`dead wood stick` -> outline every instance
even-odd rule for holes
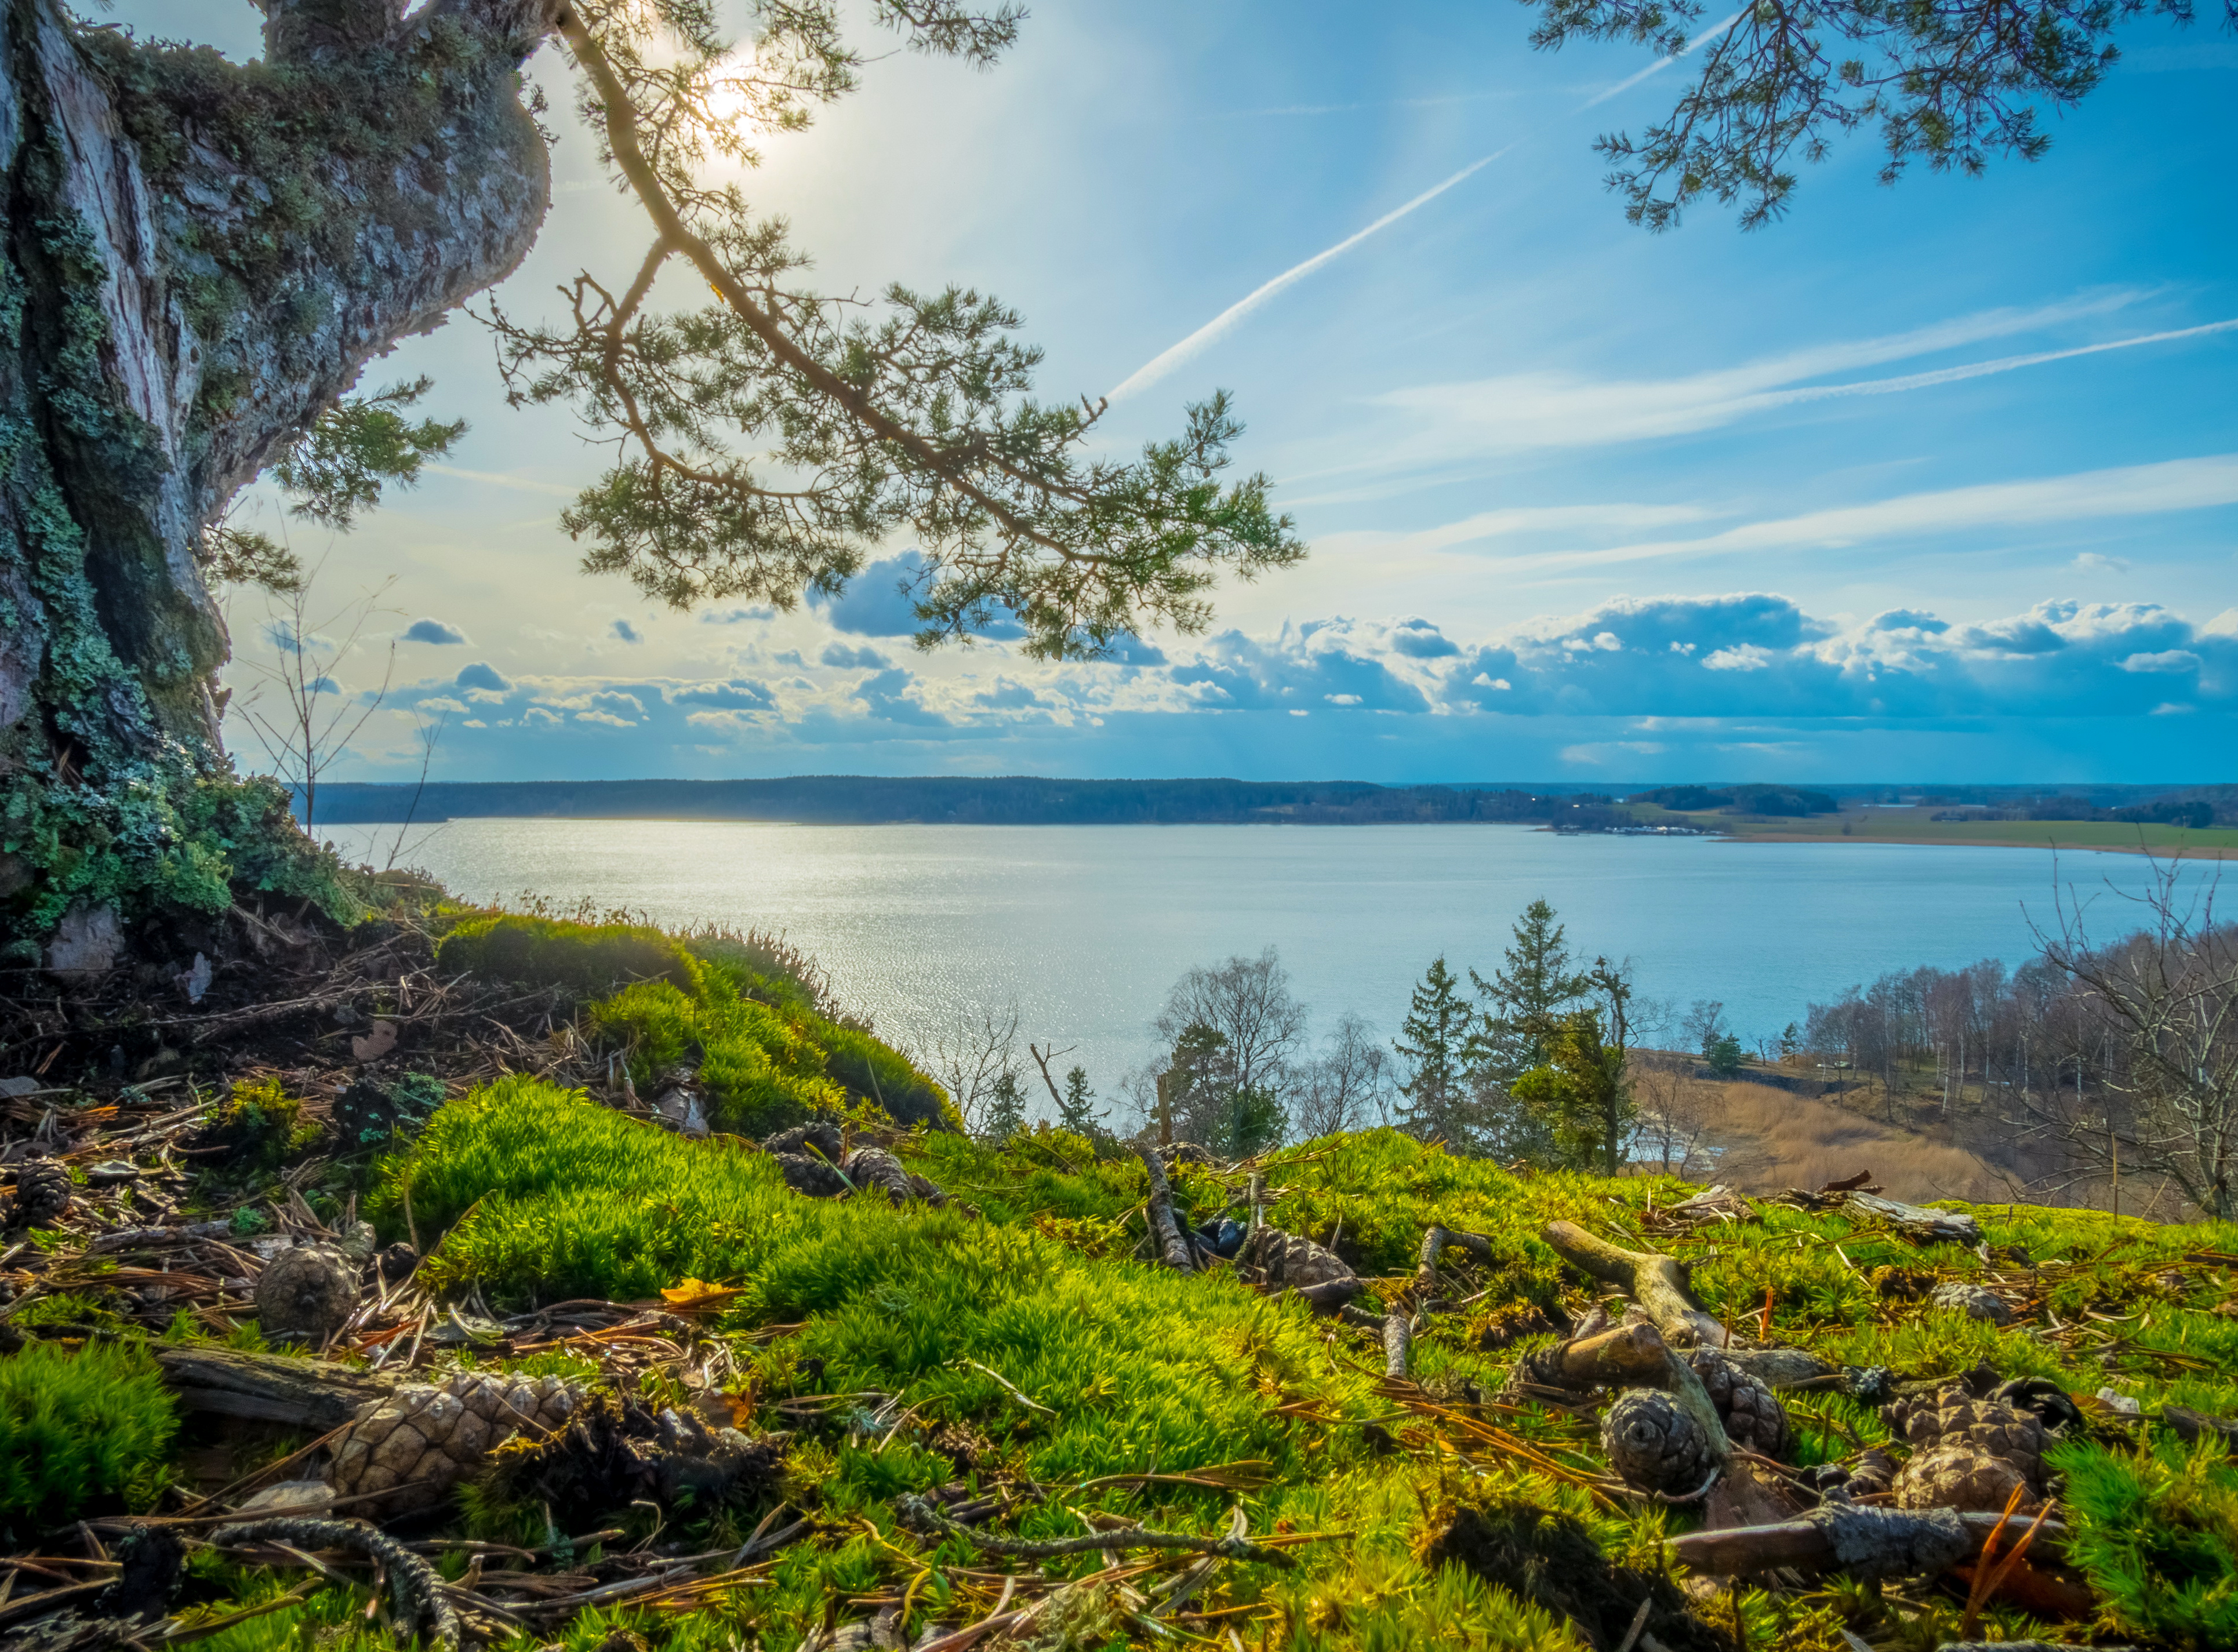
[[[1414,1290],[1417,1303],[1427,1303],[1438,1280],[1437,1262],[1448,1245],[1464,1249],[1478,1262],[1488,1265],[1493,1259],[1490,1241],[1480,1235],[1451,1231],[1434,1224],[1427,1230],[1421,1246]]]
[[[1525,1363],[1527,1378],[1547,1385],[1573,1391],[1631,1386],[1669,1387],[1671,1351],[1659,1332],[1652,1325],[1636,1324],[1615,1327],[1591,1337],[1565,1342],[1528,1358]]]
[[[1407,1375],[1411,1348],[1411,1323],[1404,1313],[1394,1311],[1386,1316],[1381,1331],[1386,1356],[1386,1378],[1404,1378]]]
[[[1549,1222],[1540,1238],[1566,1261],[1591,1277],[1619,1287],[1650,1315],[1667,1344],[1722,1348],[1731,1342],[1728,1332],[1692,1293],[1687,1266],[1673,1256],[1625,1250],[1568,1221]]]
[[[256,1420],[277,1422],[323,1431],[349,1422],[365,1403],[387,1398],[394,1382],[334,1363],[249,1353],[219,1347],[159,1347],[156,1355],[163,1377],[184,1409]]]
[[[1136,1549],[1175,1550],[1290,1568],[1297,1563],[1295,1556],[1234,1536],[1211,1538],[1133,1526],[1066,1539],[1038,1541],[1004,1538],[961,1526],[917,1494],[904,1494],[894,1504],[901,1523],[924,1534],[961,1536],[986,1552],[1023,1558],[1045,1558],[1091,1551]]]
[[[1263,1222],[1262,1207],[1265,1185],[1263,1173],[1255,1170],[1249,1179],[1248,1199],[1248,1232],[1255,1232]]]
[[[1784,1565],[1847,1569],[1860,1576],[1919,1575],[1963,1563],[1978,1554],[2003,1517],[1990,1513],[1960,1513],[1945,1509],[1915,1510],[1828,1504],[1803,1519],[1769,1524],[1693,1532],[1667,1541],[1670,1556],[1695,1571],[1719,1575],[1752,1574]],[[2046,1521],[2038,1532],[2038,1541],[2055,1546],[2065,1537],[2064,1524]]]
[[[396,1615],[407,1632],[426,1632],[430,1639],[444,1646],[456,1646],[460,1631],[457,1617],[441,1592],[441,1580],[427,1562],[364,1521],[286,1517],[258,1519],[221,1527],[212,1536],[222,1547],[243,1547],[263,1542],[291,1543],[310,1548],[344,1548],[366,1555],[387,1571]]]
[[[1155,1148],[1146,1143],[1137,1143],[1137,1150],[1145,1165],[1150,1185],[1146,1213],[1164,1265],[1185,1273],[1195,1272],[1190,1247],[1182,1234],[1172,1208],[1171,1193],[1166,1173]]]

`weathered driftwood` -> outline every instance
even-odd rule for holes
[[[1718,1575],[1751,1574],[1785,1565],[1822,1569],[1847,1569],[1862,1577],[1919,1575],[1943,1570],[1972,1559],[2003,1521],[2003,1551],[2034,1523],[1988,1513],[1964,1513],[1945,1509],[1912,1510],[1829,1503],[1798,1520],[1731,1529],[1699,1530],[1669,1540],[1666,1546],[1672,1559],[1696,1571]],[[2067,1534],[2063,1523],[2046,1520],[2037,1530],[2034,1543],[2055,1553]]]
[[[1163,1165],[1155,1146],[1137,1143],[1137,1151],[1148,1171],[1149,1188],[1147,1213],[1155,1248],[1163,1264],[1181,1272],[1195,1272],[1191,1247],[1182,1232],[1173,1211],[1170,1188]]]
[[[1842,1196],[1842,1207],[1879,1219],[1923,1239],[1955,1241],[1970,1246],[1981,1244],[1983,1235],[1978,1221],[1971,1213],[1936,1211],[1859,1191],[1851,1191]]]
[[[351,1421],[363,1404],[389,1397],[396,1380],[325,1361],[293,1358],[211,1347],[158,1347],[154,1351],[163,1377],[183,1409],[248,1419],[275,1422],[323,1433]]]
[[[1542,1231],[1541,1239],[1566,1261],[1591,1277],[1617,1286],[1649,1314],[1667,1343],[1678,1346],[1723,1347],[1731,1340],[1725,1327],[1692,1294],[1687,1267],[1676,1258],[1659,1253],[1628,1251],[1601,1239],[1573,1223],[1555,1220]]]
[[[1288,1293],[1307,1303],[1317,1314],[1334,1313],[1366,1289],[1365,1283],[1355,1278],[1343,1278],[1292,1288]]]
[[[1492,1244],[1481,1235],[1451,1231],[1435,1224],[1427,1230],[1422,1242],[1414,1289],[1417,1302],[1428,1302],[1438,1281],[1437,1261],[1449,1245],[1467,1251],[1477,1262],[1489,1265],[1493,1259]]]

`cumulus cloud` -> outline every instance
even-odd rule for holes
[[[454,626],[431,618],[423,618],[415,621],[401,633],[401,640],[441,645],[463,644],[468,640],[463,631]]]
[[[835,598],[811,588],[807,598],[838,631],[857,635],[896,637],[912,635],[923,623],[915,616],[913,594],[927,579],[930,571],[918,551],[911,550],[896,558],[870,564]]]
[[[750,621],[760,621],[773,618],[777,611],[772,606],[755,605],[704,611],[700,617],[700,623],[708,624],[730,625]]]
[[[511,692],[513,684],[486,662],[475,662],[461,669],[453,679],[456,686],[469,690],[480,690],[500,694]]]
[[[887,638],[911,636],[924,624],[916,611],[917,598],[930,582],[934,569],[921,552],[912,548],[899,556],[870,564],[836,598],[811,589],[807,599],[837,631],[850,634]],[[1010,640],[1023,636],[1023,627],[998,613],[974,633],[993,640]]]
[[[1376,639],[1344,618],[1287,627],[1271,644],[1231,631],[1213,638],[1198,661],[1170,669],[1170,681],[1195,691],[1199,705],[1223,710],[1300,710],[1324,704],[1347,710],[1426,712],[1430,705],[1421,689],[1397,674],[1372,651]]]
[[[1420,618],[1407,618],[1395,623],[1391,628],[1390,644],[1394,651],[1410,658],[1433,658],[1453,655],[1459,651],[1458,645],[1444,636],[1434,624]]]
[[[581,710],[573,714],[573,719],[576,723],[599,724],[617,728],[634,728],[639,725],[632,719],[611,714],[605,710]]]
[[[857,648],[836,641],[825,646],[819,657],[824,665],[842,669],[885,669],[890,663],[876,649],[866,645]]]
[[[725,681],[694,684],[672,690],[665,697],[672,703],[746,710],[764,710],[774,709],[776,701],[765,684],[748,679],[734,678]]]
[[[949,718],[928,708],[923,702],[918,689],[908,671],[891,669],[873,675],[857,687],[851,697],[864,704],[872,717],[894,723],[934,727],[948,727]]]
[[[1446,672],[1439,691],[1446,704],[1514,715],[1619,716],[1661,719],[1756,717],[1944,717],[1994,715],[2138,716],[2187,688],[2208,699],[2238,696],[2238,637],[2195,625],[2157,605],[2044,602],[2023,613],[1957,626],[1921,611],[1890,611],[1844,629],[1812,618],[1784,596],[1748,593],[1723,598],[1619,598],[1566,620],[1538,620],[1463,653]]]

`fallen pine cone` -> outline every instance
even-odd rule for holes
[[[36,1160],[18,1167],[16,1192],[3,1226],[10,1230],[50,1226],[68,1213],[75,1193],[67,1167],[52,1160]]]
[[[1913,1448],[1913,1455],[1893,1481],[1897,1505],[1906,1508],[1949,1507],[1968,1511],[2003,1510],[2016,1488],[2022,1493],[2021,1509],[2032,1510],[2039,1503],[2044,1485],[2043,1454],[2050,1441],[2038,1416],[2002,1403],[1966,1398],[1961,1388],[1947,1387],[1929,1402],[1901,1402],[1884,1409],[1884,1415]]]
[[[334,1447],[330,1480],[339,1496],[394,1490],[431,1502],[464,1475],[477,1468],[497,1445],[526,1427],[548,1431],[564,1423],[580,1402],[580,1391],[560,1378],[517,1378],[498,1374],[467,1372],[434,1385],[410,1384],[362,1409]]]
[[[276,1254],[260,1272],[255,1294],[262,1333],[268,1338],[290,1338],[318,1342],[343,1328],[356,1308],[360,1296],[356,1267],[337,1250],[324,1245],[296,1246]]]
[[[1712,1469],[1712,1446],[1702,1425],[1669,1394],[1659,1390],[1632,1389],[1620,1395],[1603,1418],[1602,1444],[1613,1468],[1629,1485],[1683,1499],[1705,1490]]]
[[[1725,1425],[1727,1436],[1734,1444],[1777,1459],[1784,1450],[1791,1436],[1788,1415],[1770,1388],[1754,1375],[1713,1349],[1695,1349],[1687,1357]]]
[[[1273,1289],[1302,1288],[1354,1279],[1354,1270],[1332,1251],[1308,1239],[1275,1227],[1261,1226],[1246,1239],[1236,1258],[1239,1264],[1262,1271],[1265,1285]]]

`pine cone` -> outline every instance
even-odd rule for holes
[[[1709,1478],[1712,1462],[1711,1444],[1702,1426],[1670,1395],[1659,1390],[1626,1390],[1610,1408],[1603,1419],[1602,1443],[1612,1466],[1630,1485],[1680,1497],[1698,1490]]]
[[[29,1161],[18,1166],[14,1199],[5,1226],[10,1229],[51,1226],[69,1212],[74,1195],[74,1186],[65,1166],[49,1159]]]
[[[257,1281],[255,1294],[261,1332],[266,1338],[294,1337],[318,1342],[347,1325],[359,1301],[358,1270],[341,1252],[328,1246],[299,1246],[279,1252],[264,1267]]]
[[[582,1398],[574,1386],[557,1377],[533,1378],[467,1371],[436,1385],[410,1384],[362,1409],[334,1447],[330,1480],[338,1496],[408,1490],[423,1501],[432,1501],[463,1475],[478,1467],[492,1450],[520,1429],[549,1430],[562,1424]]]
[[[1266,1285],[1275,1289],[1301,1288],[1354,1278],[1352,1268],[1334,1252],[1314,1242],[1278,1228],[1262,1226],[1246,1240],[1237,1258],[1239,1263],[1264,1271]]]
[[[788,1186],[807,1196],[834,1199],[848,1192],[847,1183],[833,1163],[804,1154],[779,1152],[771,1153]]]
[[[1883,1411],[1891,1426],[1900,1430],[1915,1453],[1893,1483],[1897,1504],[1908,1508],[1945,1506],[1967,1510],[2001,1510],[2016,1485],[2024,1488],[2023,1507],[2034,1509],[2044,1486],[2043,1453],[2050,1442],[2039,1417],[1997,1402],[1972,1399],[1954,1384],[1930,1400],[1898,1402]]]
[[[765,1152],[777,1155],[813,1156],[805,1151],[811,1146],[825,1160],[837,1165],[846,1154],[839,1131],[828,1122],[818,1120],[791,1127],[766,1137],[760,1145]]]
[[[864,1195],[882,1191],[897,1205],[923,1199],[937,1205],[946,1203],[946,1197],[935,1185],[908,1172],[891,1152],[880,1147],[866,1146],[848,1155],[844,1166],[847,1179]]]
[[[1749,1371],[1713,1349],[1697,1349],[1687,1356],[1725,1425],[1727,1436],[1735,1445],[1776,1458],[1783,1453],[1791,1437],[1788,1416],[1771,1389]]]

